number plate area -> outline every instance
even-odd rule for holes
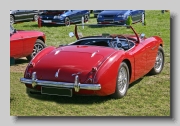
[[[72,97],[72,89],[62,88],[52,87],[42,86],[41,89],[41,94],[53,95],[64,96]]]
[[[43,20],[44,23],[51,23],[53,21],[49,20]]]

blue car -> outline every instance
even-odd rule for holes
[[[97,19],[97,23],[100,24],[118,24],[122,25],[126,24],[126,21],[129,16],[131,16],[132,20],[132,23],[134,23],[142,21],[142,15],[146,13],[145,12],[144,10],[106,10],[102,11],[102,12],[98,14]]]
[[[104,10],[93,10],[94,17],[97,18],[98,14]]]
[[[41,25],[41,26],[46,25],[51,25],[55,24],[64,25],[68,25],[80,22],[82,22],[82,17],[84,17],[84,22],[87,22],[89,20],[89,16],[90,16],[89,10],[45,10],[38,16],[40,17]]]

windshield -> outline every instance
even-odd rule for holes
[[[85,24],[83,25],[76,25],[75,32],[77,38],[78,36],[77,40],[79,38],[91,36],[102,36],[109,37],[120,35],[124,35],[128,37],[130,37],[134,39],[136,39],[136,41],[140,41],[137,39],[139,39],[137,34],[131,26],[121,25],[109,25],[105,24],[107,25],[95,24]],[[128,27],[130,28],[127,28]]]

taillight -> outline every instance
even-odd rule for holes
[[[95,74],[97,70],[97,67],[93,67],[90,73],[89,74],[87,79],[85,83],[91,84],[92,82],[93,84],[93,79]]]
[[[26,79],[27,78],[31,78],[32,72],[34,71],[32,71],[34,67],[34,63],[30,63],[27,68],[25,74]]]

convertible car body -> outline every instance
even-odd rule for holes
[[[20,78],[20,81],[27,87],[27,91],[32,93],[35,92],[39,92],[43,94],[66,96],[72,96],[73,94],[88,95],[95,95],[102,96],[111,95],[115,98],[121,98],[126,95],[128,88],[129,84],[142,77],[148,73],[154,74],[158,74],[162,71],[164,64],[164,60],[163,41],[159,36],[154,36],[147,38],[143,34],[139,35],[130,25],[128,30],[124,25],[121,26],[119,25],[114,29],[108,29],[109,31],[113,31],[115,34],[109,34],[106,30],[105,33],[99,34],[94,33],[94,35],[82,36],[84,35],[77,30],[79,25],[75,25],[75,32],[69,33],[70,37],[75,36],[78,40],[74,42],[67,45],[61,45],[58,47],[48,47],[42,51],[30,62],[25,71],[23,78]],[[99,28],[98,27],[111,27],[111,25],[91,25],[86,24],[83,26],[95,29]],[[123,28],[127,31],[132,31],[133,34],[121,34],[122,30],[118,30],[117,28]],[[86,31],[88,29],[84,28],[82,30]],[[115,33],[115,29],[118,31]],[[95,32],[98,30],[93,30]]]
[[[116,23],[114,24],[119,24],[123,25],[126,24],[126,20],[127,20],[129,16],[131,16],[132,22],[133,23],[140,22],[142,19],[142,14],[145,14],[145,11],[143,10],[106,10],[102,11],[102,12],[98,14],[97,19],[98,24],[111,24]]]
[[[45,34],[43,32],[37,31],[28,31],[18,30],[14,29],[12,25],[10,25],[10,57],[16,59],[23,57],[26,57],[29,61],[40,51],[44,48],[46,47],[45,42]]]
[[[46,25],[54,25],[52,24],[61,25],[68,25],[73,24],[79,22],[83,21],[82,20],[82,17],[84,17],[84,22],[87,22],[89,18],[89,10],[46,10],[42,12],[39,17],[40,17],[40,20],[41,26]]]

